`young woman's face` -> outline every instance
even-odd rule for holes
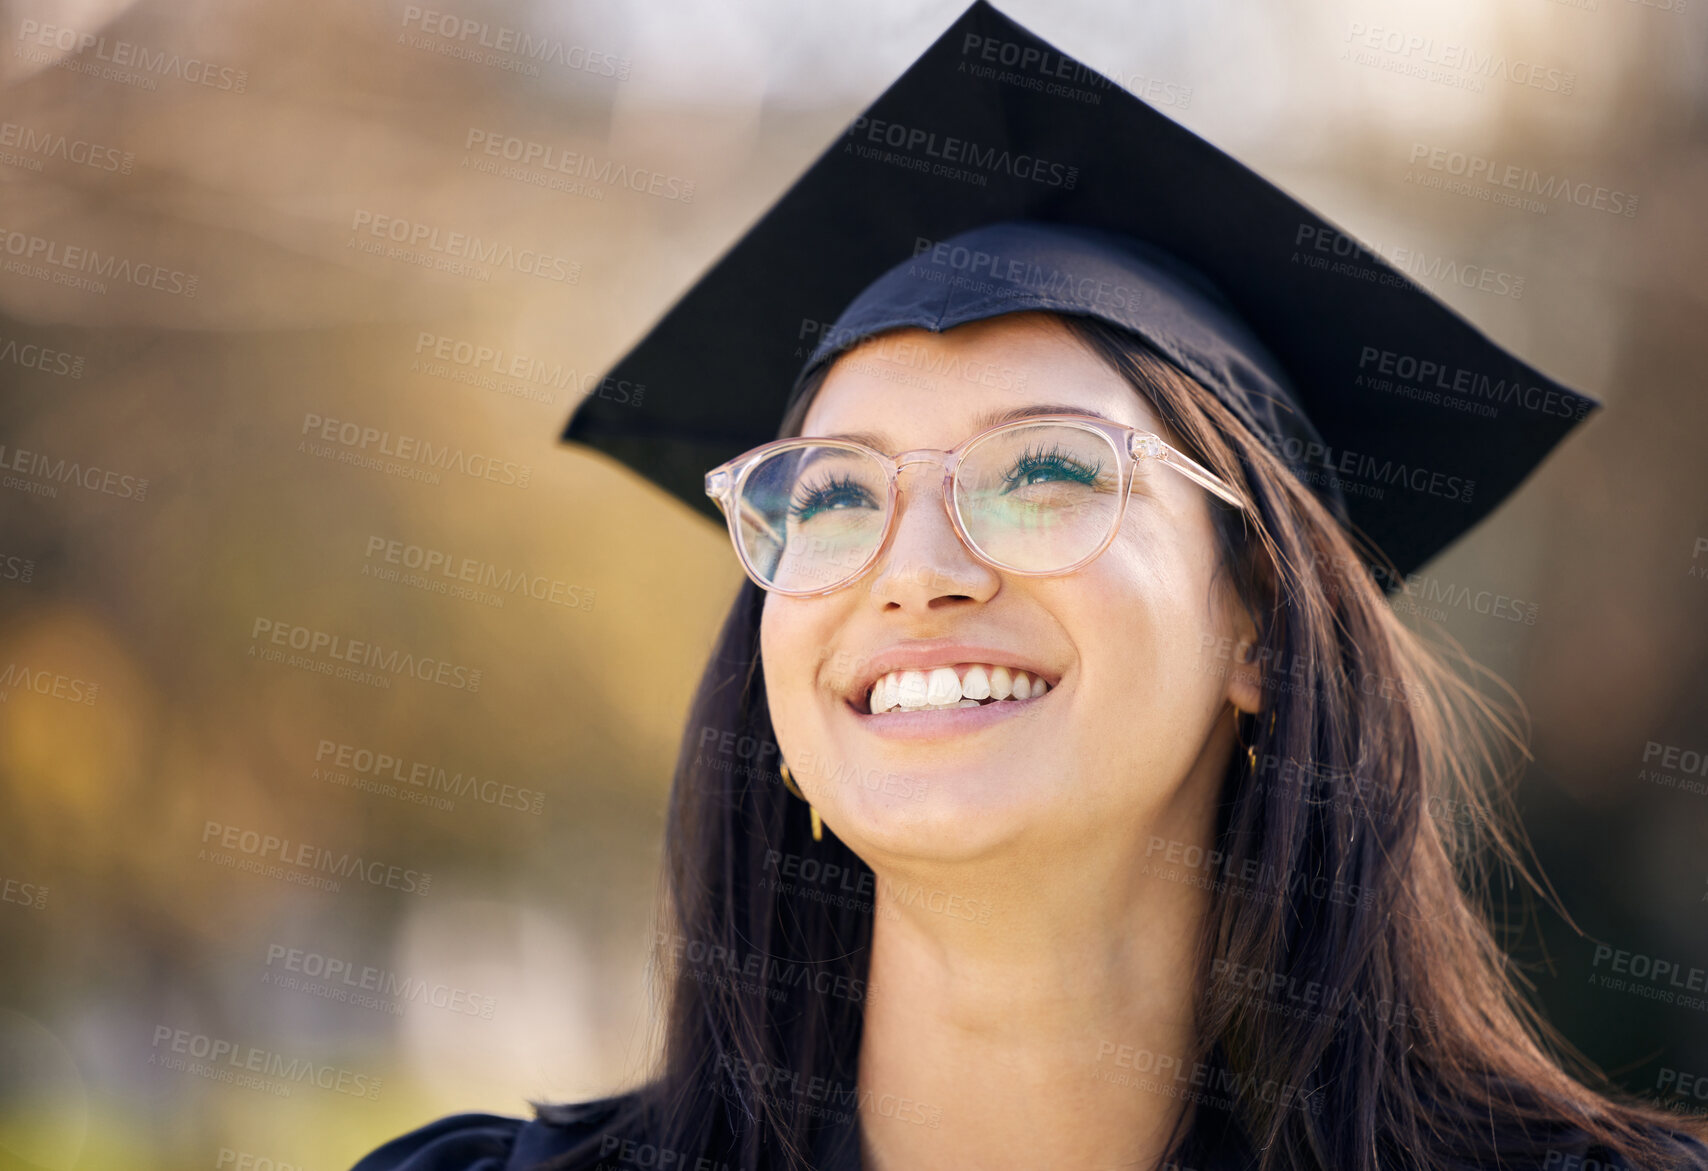
[[[1152,466],[1134,489],[1114,543],[1085,568],[1052,578],[1011,575],[980,562],[959,540],[943,507],[938,464],[905,464],[892,541],[861,579],[829,595],[799,599],[767,593],[761,623],[762,660],[771,716],[783,758],[828,825],[862,857],[950,861],[1010,848],[1070,847],[1176,821],[1207,805],[1234,746],[1228,702],[1255,711],[1258,691],[1249,677],[1224,671],[1238,661],[1224,650],[1251,636],[1251,625],[1219,574],[1209,495],[1182,475]],[[897,332],[836,362],[803,421],[804,437],[871,431],[887,438],[880,450],[950,449],[978,431],[979,414],[1042,404],[1103,416],[1176,442],[1127,383],[1048,315],[1023,312],[970,323],[940,334],[914,329]],[[1000,711],[960,709],[902,717],[916,726],[909,738],[887,735],[881,721],[899,717],[867,714],[864,691],[883,655],[907,649],[925,650],[923,667],[1021,666],[1052,686],[1037,699],[1004,701]]]

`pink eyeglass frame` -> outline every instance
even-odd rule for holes
[[[1003,572],[1032,577],[1060,576],[1082,568],[1104,553],[1119,531],[1140,460],[1153,460],[1170,467],[1237,509],[1247,510],[1247,503],[1220,477],[1149,432],[1098,417],[1078,414],[1052,414],[1027,417],[993,426],[970,437],[951,449],[914,449],[892,457],[850,440],[797,437],[767,442],[705,473],[704,489],[725,515],[732,544],[747,576],[762,589],[790,597],[816,597],[836,592],[858,580],[880,559],[894,535],[901,468],[909,463],[938,462],[944,467],[940,491],[943,507],[960,541],[976,559]],[[953,502],[953,484],[960,464],[975,445],[1005,432],[1052,423],[1073,425],[1101,434],[1119,456],[1120,505],[1108,532],[1096,548],[1075,563],[1057,570],[1027,571],[986,556],[971,540]],[[765,458],[783,449],[808,446],[836,447],[872,457],[888,469],[888,485],[884,531],[871,553],[858,567],[832,585],[812,590],[788,590],[765,582],[750,562],[737,527],[737,505],[749,474]],[[768,529],[762,519],[749,518]]]

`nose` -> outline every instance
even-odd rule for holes
[[[997,572],[974,556],[958,536],[949,517],[942,488],[943,474],[942,454],[903,453],[898,478],[898,497],[890,540],[873,570],[869,594],[880,609],[896,608],[924,613],[955,602],[988,599],[1000,585]]]

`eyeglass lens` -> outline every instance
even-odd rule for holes
[[[1110,533],[1120,513],[1120,454],[1108,438],[1099,431],[1060,423],[1043,423],[995,433],[967,451],[957,473],[953,504],[972,543],[987,559],[1026,572],[1052,572],[1073,565],[1094,551]],[[774,453],[752,469],[742,488],[737,529],[749,562],[763,580],[781,589],[807,591],[831,588],[859,571],[883,537],[887,499],[888,468],[870,455],[838,447],[811,444]]]

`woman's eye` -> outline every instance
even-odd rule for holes
[[[850,508],[873,504],[870,494],[864,487],[847,478],[800,489],[789,507],[789,513],[798,521],[804,522],[821,511]]]
[[[1084,484],[1094,484],[1097,480],[1100,466],[1089,466],[1058,452],[1041,454],[1026,454],[1019,457],[1005,479],[1008,489],[1035,484],[1064,480]]]

